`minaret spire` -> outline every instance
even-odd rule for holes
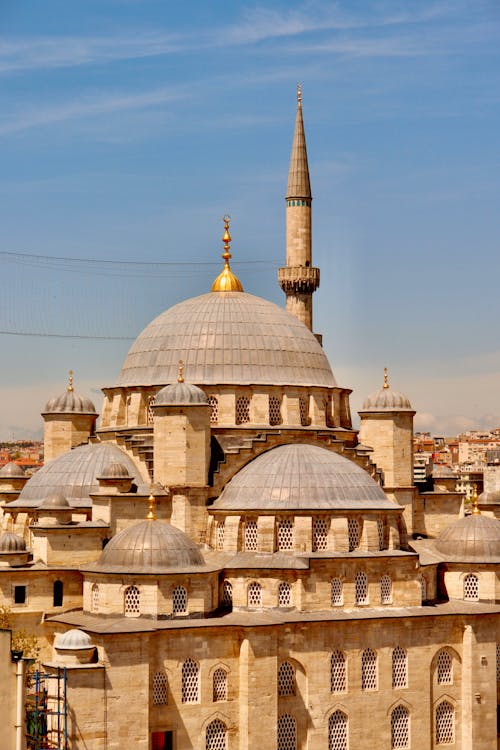
[[[319,268],[312,268],[312,253],[311,208],[312,198],[302,108],[302,93],[301,84],[297,85],[297,109],[294,135],[291,154],[286,195],[286,266],[279,269],[278,276],[280,285],[286,295],[286,310],[301,320],[311,331],[313,326],[312,317],[312,295],[319,285]]]

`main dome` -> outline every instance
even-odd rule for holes
[[[124,362],[117,385],[122,387],[163,385],[174,382],[177,378],[179,360],[183,359],[188,382],[200,385],[284,385],[334,387],[336,383],[326,355],[312,332],[297,319],[272,302],[244,292],[211,292],[182,302],[162,313],[145,328],[133,344]]]

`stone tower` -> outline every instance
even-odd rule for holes
[[[278,274],[279,283],[286,296],[286,310],[295,316],[312,331],[313,327],[312,314],[312,294],[319,287],[320,275],[319,269],[312,267],[312,201],[304,126],[303,122],[301,89],[299,84],[295,129],[290,162],[286,199],[286,266],[279,269]]]

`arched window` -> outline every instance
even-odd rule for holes
[[[296,750],[297,746],[297,736],[296,721],[294,717],[285,713],[284,715],[280,716],[278,720],[277,735],[277,750]]]
[[[55,580],[53,586],[53,607],[59,607],[63,605],[63,582],[59,580]]]
[[[289,583],[285,582],[281,582],[278,587],[278,607],[291,607],[291,587]]]
[[[392,601],[392,583],[391,578],[387,575],[383,575],[380,581],[381,604],[390,604]]]
[[[99,586],[97,583],[93,583],[91,590],[91,612],[99,612]]]
[[[258,532],[257,521],[254,519],[246,519],[245,522],[244,532],[244,536],[245,550],[249,550],[252,551],[257,550],[258,540]]]
[[[282,697],[287,696],[295,695],[296,691],[295,680],[295,670],[292,664],[286,661],[280,665],[278,673],[278,695]]]
[[[193,660],[189,658],[183,663],[182,670],[182,703],[197,703],[199,700],[199,665]]]
[[[241,396],[236,399],[236,409],[235,420],[236,424],[242,424],[250,422],[250,399],[245,396]]]
[[[214,671],[213,676],[213,702],[227,701],[227,674],[226,670],[222,668],[219,668]]]
[[[227,727],[220,719],[215,719],[207,726],[206,733],[206,742],[205,746],[206,750],[227,750]]]
[[[360,533],[360,527],[358,519],[354,518],[348,518],[348,537],[349,551],[353,551],[359,547]]]
[[[217,397],[213,395],[210,395],[207,400],[211,410],[210,413],[210,420],[211,424],[217,424],[219,415],[219,406]]]
[[[455,741],[455,711],[452,704],[445,700],[440,703],[436,708],[435,723],[436,744],[453,744]]]
[[[178,586],[173,589],[172,596],[172,608],[173,614],[182,614],[187,612],[188,599],[187,594],[187,590],[182,586]]]
[[[410,728],[409,713],[406,707],[402,705],[398,705],[393,710],[391,714],[391,748],[394,750],[408,748],[410,747]]]
[[[329,519],[322,517],[313,518],[313,538],[312,545],[313,551],[317,551],[326,550],[327,548],[329,525]]]
[[[140,594],[139,590],[136,586],[132,585],[125,589],[124,604],[124,610],[125,616],[134,616],[140,614]]]
[[[355,603],[358,605],[368,604],[368,586],[367,575],[363,572],[359,572],[355,578]]]
[[[420,577],[421,592],[421,596],[422,602],[426,601],[427,599],[427,583],[426,579],[422,574]]]
[[[275,396],[269,396],[269,424],[272,426],[278,425],[282,423],[281,407],[281,403],[280,399]]]
[[[343,605],[343,585],[341,579],[337,578],[333,578],[331,582],[331,606],[339,606]]]
[[[398,646],[392,651],[392,688],[406,688],[408,683],[408,659],[406,650]]]
[[[331,693],[341,693],[346,691],[347,687],[346,662],[344,653],[339,650],[335,650],[331,656],[330,673]]]
[[[232,609],[233,602],[233,598],[232,585],[229,580],[224,580],[222,588],[222,606],[228,609]]]
[[[463,596],[464,600],[477,601],[479,600],[479,582],[478,577],[474,574],[469,574],[464,578],[463,591]]]
[[[167,705],[168,701],[168,680],[166,674],[163,672],[156,672],[153,677],[153,705]]]
[[[305,396],[299,396],[299,400],[300,422],[301,426],[309,426],[308,402],[308,398]]]
[[[225,519],[222,519],[217,522],[217,530],[216,528],[217,536],[217,549],[221,551],[224,547],[225,525]]]
[[[154,412],[153,407],[155,400],[155,396],[149,396],[148,400],[147,411],[147,424],[149,425],[153,425],[154,421]]]
[[[453,684],[453,663],[451,654],[445,649],[441,649],[438,653],[437,660],[437,683],[441,685],[449,685]]]
[[[262,594],[261,585],[257,582],[252,582],[248,587],[248,607],[258,607],[262,606]]]
[[[280,519],[277,524],[277,542],[278,550],[288,550],[293,548],[293,523],[291,519]]]
[[[379,546],[379,550],[383,550],[386,549],[386,544],[385,537],[386,539],[385,530],[385,525],[384,520],[378,518],[377,522],[378,540]]]
[[[377,673],[377,654],[371,649],[366,649],[362,652],[361,663],[361,686],[363,690],[376,690],[378,682]]]
[[[348,717],[342,710],[337,710],[330,715],[328,723],[328,750],[348,750]]]

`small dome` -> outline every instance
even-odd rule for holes
[[[208,403],[206,395],[201,389],[194,385],[184,382],[176,382],[166,386],[156,395],[153,406],[161,406],[174,405],[178,406],[201,405],[205,405]]]
[[[478,497],[478,506],[487,505],[496,505],[500,504],[500,490],[490,490],[488,491],[483,491]]]
[[[61,510],[70,509],[71,507],[64,493],[62,492],[54,492],[43,500],[41,504],[37,506],[39,509],[54,510]]]
[[[292,511],[374,509],[394,510],[399,507],[389,500],[377,482],[363,469],[347,458],[325,448],[306,444],[288,444],[271,449],[251,461],[230,480],[219,497],[211,507],[215,510],[221,509],[242,510],[271,510]]]
[[[55,413],[70,413],[92,415],[97,415],[95,407],[90,399],[75,394],[74,390],[68,388],[65,392],[58,396],[53,398],[48,401],[42,414],[42,416]]]
[[[56,649],[75,650],[82,650],[95,647],[90,637],[88,634],[78,629],[71,629],[63,633],[56,634],[54,641],[54,646]]]
[[[10,477],[14,478],[23,477],[25,476],[23,469],[17,464],[13,461],[11,461],[6,464],[0,469],[0,478],[6,478]]]
[[[26,552],[26,546],[25,542],[23,538],[13,533],[9,532],[6,532],[0,535],[0,553]]]
[[[384,382],[382,388],[378,391],[372,394],[364,401],[361,412],[370,411],[376,412],[383,411],[413,411],[411,404],[406,395],[392,389],[388,382],[388,377],[387,368],[384,369]]]
[[[118,533],[105,547],[93,569],[103,572],[142,573],[152,573],[169,571],[173,568],[183,568],[204,565],[204,560],[199,550],[191,539],[183,532],[170,524],[155,520],[145,520]]]
[[[132,478],[127,467],[124,463],[118,462],[114,462],[107,465],[103,468],[101,476],[98,478],[106,479],[121,478],[125,479]]]
[[[471,562],[488,562],[500,560],[500,523],[497,519],[476,513],[460,519],[444,530],[435,541],[435,547],[448,561]]]

